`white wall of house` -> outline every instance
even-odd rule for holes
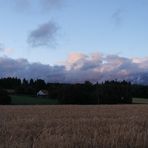
[[[45,96],[48,95],[43,92],[44,91],[39,90],[41,91],[37,92],[37,96]]]

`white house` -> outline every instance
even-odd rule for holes
[[[48,91],[46,90],[40,90],[37,92],[37,96],[48,96]]]

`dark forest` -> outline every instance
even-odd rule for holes
[[[9,96],[12,92],[16,94],[36,96],[37,92],[40,90],[44,90],[48,91],[48,94],[47,99],[57,99],[60,105],[61,104],[130,104],[132,103],[132,99],[133,97],[142,98],[148,98],[148,86],[144,85],[132,84],[129,82],[112,80],[114,81],[105,81],[104,83],[98,84],[100,83],[92,84],[91,82],[87,81],[85,83],[69,84],[51,83],[47,83],[43,80],[39,79],[35,80],[31,79],[29,80],[23,79],[23,80],[16,78],[1,78],[0,81],[0,96],[1,94],[0,103],[3,104],[11,104],[11,100],[10,96]]]

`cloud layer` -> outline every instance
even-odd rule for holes
[[[15,77],[24,78],[24,77],[28,79],[33,78],[35,79],[40,78],[45,80],[48,82],[74,83],[83,82],[87,80],[88,80],[95,83],[96,82],[101,82],[107,80],[112,80],[116,79],[121,80],[129,80],[136,83],[148,83],[148,78],[147,80],[145,79],[148,73],[148,68],[147,64],[148,62],[148,58],[136,58],[128,59],[130,58],[121,57],[117,55],[109,55],[105,56],[101,54],[97,53],[91,54],[92,55],[87,55],[80,53],[72,53],[67,59],[63,65],[52,66],[39,63],[31,63],[29,62],[25,59],[13,59],[6,57],[1,57],[0,60],[0,77]]]
[[[46,65],[39,63],[30,63],[25,59],[16,59],[16,60],[11,58],[5,57],[1,57],[0,60],[0,77],[16,77],[29,79],[32,78],[36,79],[38,78],[45,79],[47,81],[55,82],[59,80],[60,82],[59,78],[61,78],[60,73],[63,73],[64,71],[64,67],[62,66],[52,66]]]
[[[55,42],[56,36],[58,29],[57,25],[55,25],[57,24],[51,21],[48,22],[40,25],[39,24],[38,28],[37,28],[30,33],[27,42],[28,40],[28,42],[32,47],[43,46],[50,46],[54,44]]]

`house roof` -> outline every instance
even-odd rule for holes
[[[36,93],[39,94],[41,94],[48,95],[48,91],[46,90],[40,90]]]

